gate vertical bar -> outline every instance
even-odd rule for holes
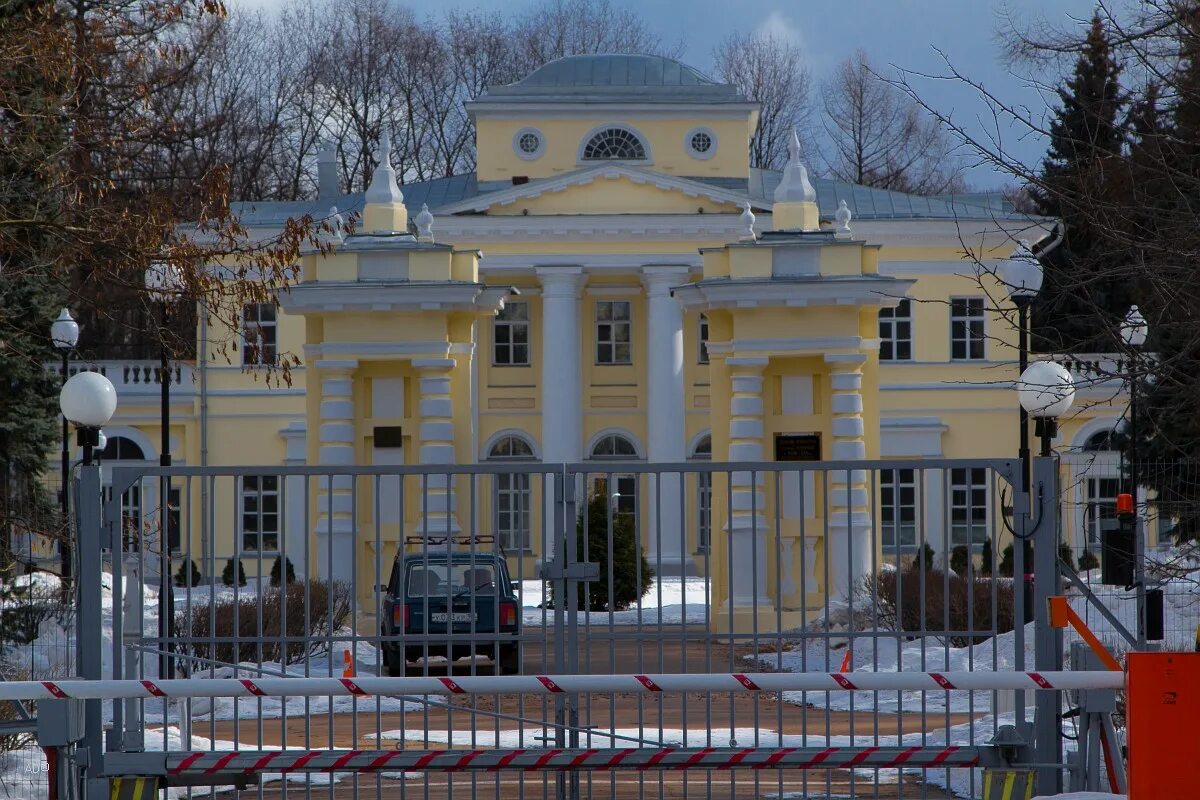
[[[101,482],[99,465],[86,465],[80,469],[77,528],[79,539],[77,547],[78,597],[76,645],[78,674],[82,679],[100,681],[103,677],[103,662],[101,560],[102,549]],[[101,797],[107,790],[106,782],[93,778],[102,773],[103,743],[103,709],[101,700],[87,700],[85,705],[83,749],[87,754],[88,783],[83,798]]]
[[[1061,517],[1059,510],[1058,459],[1042,456],[1033,461],[1034,523],[1035,647],[1035,666],[1038,671],[1060,671],[1063,667],[1063,658],[1061,632],[1049,625],[1049,597],[1061,594],[1061,582],[1058,561]],[[1062,769],[1056,766],[1062,764],[1062,749],[1059,692],[1038,691],[1035,700],[1035,753],[1037,766],[1037,790],[1039,794],[1054,795],[1062,791]]]
[[[543,569],[544,578],[552,581],[552,595],[555,599],[554,606],[554,661],[556,669],[565,669],[566,653],[565,605],[570,591],[575,590],[566,579],[567,554],[566,549],[565,505],[568,488],[566,484],[566,471],[564,467],[554,472],[554,496],[552,528],[553,543],[552,562],[549,570]],[[555,694],[555,747],[566,748],[566,703],[563,694]],[[556,800],[567,800],[566,774],[559,772],[556,776]]]
[[[565,667],[567,674],[579,674],[579,651],[583,644],[579,639],[579,594],[580,582],[575,573],[567,572],[563,579],[566,589],[566,635],[570,637],[569,641],[564,641],[566,660]],[[581,554],[586,561],[587,551],[581,549],[578,540],[579,533],[576,523],[576,474],[563,469],[563,489],[562,522],[564,533],[560,540],[564,545],[564,567],[576,560],[576,556]],[[580,748],[579,719],[579,693],[571,692],[567,697],[567,722],[570,727],[569,744],[572,749]],[[577,800],[580,796],[580,778],[578,770],[568,774],[568,800]],[[585,587],[583,595],[588,596]]]

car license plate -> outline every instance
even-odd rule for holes
[[[473,619],[473,614],[468,612],[448,614],[444,612],[436,612],[431,614],[431,621],[435,623],[446,623],[449,617],[453,623],[470,623]]]

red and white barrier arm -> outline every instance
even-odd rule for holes
[[[982,758],[980,748],[949,746],[920,747],[734,748],[663,748],[654,746],[622,749],[549,749],[419,750],[218,751],[170,753],[166,755],[166,775],[196,779],[206,777],[216,782],[240,775],[263,773],[320,772],[364,772],[569,771],[645,770],[816,769],[939,768],[979,766]]]
[[[1122,689],[1125,675],[1112,671],[1032,672],[975,671],[935,673],[765,673],[622,675],[544,675],[510,676],[311,678],[294,677],[263,677],[248,679],[97,680],[29,681],[0,682],[0,700],[36,700],[54,698],[99,699],[219,697],[382,696],[407,695],[606,693],[709,692],[1023,690]]]

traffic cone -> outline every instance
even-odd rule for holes
[[[852,665],[851,661],[852,657],[852,653],[851,648],[847,647],[844,657],[843,657],[839,671],[841,673],[848,673],[852,671]]]
[[[353,659],[350,649],[347,648],[343,650],[343,660],[344,666],[342,674],[342,678],[351,678],[355,677],[355,673]]]

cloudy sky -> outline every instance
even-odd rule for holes
[[[767,30],[798,41],[806,55],[809,68],[818,82],[858,47],[866,49],[875,65],[944,75],[947,69],[939,50],[955,67],[1013,106],[1027,108],[1040,120],[1049,99],[1020,72],[1003,62],[1000,34],[1016,25],[1024,29],[1045,25],[1068,28],[1087,21],[1095,5],[1095,0],[830,0],[642,0],[632,3],[666,42],[682,42],[685,62],[707,71],[713,47],[730,31]],[[1037,162],[1044,150],[1044,142],[1024,128],[996,124],[985,104],[971,91],[954,81],[913,79],[923,96],[937,107],[949,112],[974,134],[987,137],[999,134],[1006,149],[1027,163]],[[495,11],[520,10],[529,4],[524,0],[440,0],[438,7]],[[975,166],[967,172],[970,183],[981,188],[993,188],[1007,181],[989,167]],[[270,6],[282,0],[232,0],[233,5]],[[422,3],[406,2],[419,13]]]

